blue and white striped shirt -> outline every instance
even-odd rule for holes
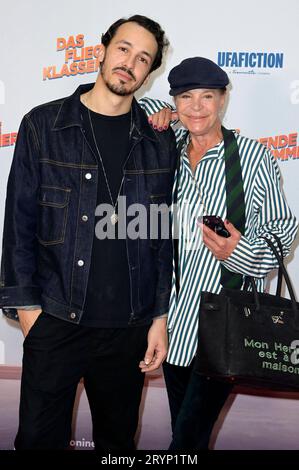
[[[277,266],[275,258],[267,244],[261,237],[273,232],[280,238],[286,256],[296,235],[298,225],[288,206],[280,188],[280,173],[277,163],[271,153],[261,144],[254,140],[235,134],[238,143],[244,188],[246,224],[244,235],[229,258],[224,261],[217,260],[209,249],[202,243],[200,230],[197,224],[197,218],[203,214],[211,214],[226,218],[226,200],[224,146],[223,140],[212,148],[201,158],[193,175],[186,151],[188,139],[181,152],[178,198],[179,264],[180,288],[178,296],[176,295],[175,276],[174,271],[168,318],[169,348],[167,361],[171,364],[188,367],[196,353],[197,346],[199,305],[202,291],[220,293],[221,262],[228,270],[257,278],[257,289],[262,292],[266,275]],[[148,115],[166,106],[162,101],[145,98],[140,101]],[[181,128],[175,131],[178,141],[186,135],[186,130]]]

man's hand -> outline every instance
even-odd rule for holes
[[[231,236],[229,238],[225,238],[216,234],[215,232],[205,225],[201,223],[199,224],[202,230],[202,235],[204,243],[218,260],[226,260],[232,253],[238,244],[241,237],[241,233],[235,228],[233,224],[226,220],[224,223],[226,229],[230,232]]]
[[[178,116],[176,112],[174,112],[169,108],[163,108],[158,112],[151,115],[148,118],[149,123],[151,124],[153,128],[158,130],[159,131],[167,130],[170,123],[170,122],[178,119]]]
[[[17,309],[20,322],[20,324],[24,337],[26,337],[29,332],[29,331],[41,313],[42,311],[41,309],[33,310],[25,310]]]
[[[149,372],[157,369],[162,363],[166,357],[167,353],[168,345],[167,328],[166,326],[167,322],[167,318],[158,318],[154,319],[148,333],[148,347],[145,353],[144,360],[140,362],[139,366],[142,372]]]

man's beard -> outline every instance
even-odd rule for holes
[[[139,85],[130,89],[126,89],[125,87],[125,83],[120,82],[120,84],[116,85],[117,84],[113,84],[105,80],[103,76],[103,79],[108,89],[113,93],[119,96],[128,96],[133,94],[140,88],[142,84]]]
[[[143,82],[129,89],[126,88],[126,83],[124,82],[120,79],[120,83],[118,84],[114,84],[108,81],[105,77],[104,61],[101,65],[101,74],[104,82],[109,90],[113,93],[119,96],[128,96],[133,94],[142,86]],[[134,80],[136,80],[134,76],[130,70],[125,68],[126,67],[119,67],[115,69],[112,70],[118,70],[116,69],[122,70],[129,74],[133,79]]]

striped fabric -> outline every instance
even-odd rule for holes
[[[197,352],[198,314],[201,292],[206,291],[219,293],[221,289],[220,279],[221,273],[221,264],[201,241],[200,230],[197,225],[197,217],[205,213],[226,218],[225,170],[223,141],[208,151],[200,161],[193,176],[186,151],[188,141],[182,149],[180,168],[180,184],[178,191],[179,258],[180,292],[176,297],[175,278],[173,274],[173,280],[168,319],[169,343],[168,362],[175,365],[188,366]],[[258,291],[262,291],[264,287],[264,279],[268,272],[277,267],[274,256],[265,241],[260,238],[270,232],[277,234],[281,240],[286,256],[297,233],[297,221],[290,211],[279,186],[279,168],[271,153],[260,143],[235,133],[239,149],[244,188],[246,221],[245,232],[231,256],[223,263],[225,267],[233,272],[254,276],[257,280]],[[156,101],[146,98],[140,102],[148,115],[166,106],[160,101]],[[184,136],[185,130],[179,129],[176,133],[178,140]]]

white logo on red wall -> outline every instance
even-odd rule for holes
[[[43,67],[43,80],[49,80],[78,75],[83,75],[89,73],[97,72],[99,68],[99,62],[98,58],[99,54],[100,44],[86,46],[83,33],[75,36],[70,36],[66,38],[60,37],[56,39],[56,51],[64,54],[64,61],[63,65],[51,65]]]

